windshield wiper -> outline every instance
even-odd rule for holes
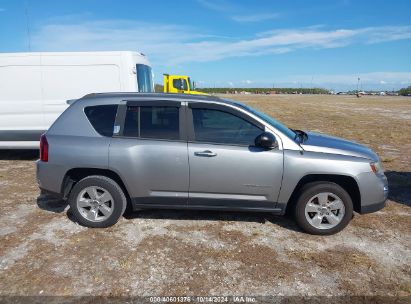
[[[296,135],[295,139],[297,139],[297,136],[300,140],[300,143],[304,143],[308,138],[308,134],[305,132],[301,130],[293,129],[291,130],[294,131]]]

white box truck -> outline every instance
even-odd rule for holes
[[[27,149],[38,148],[38,143],[40,136],[68,106],[67,100],[77,99],[89,93],[102,92],[154,92],[153,76],[150,64],[145,55],[137,52],[119,51],[117,52],[55,52],[21,53],[0,53],[0,149]]]

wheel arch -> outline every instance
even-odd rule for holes
[[[301,178],[294,189],[287,203],[286,209],[286,213],[289,214],[293,209],[295,205],[301,190],[303,186],[308,183],[315,182],[332,182],[337,184],[347,191],[351,198],[353,203],[354,211],[360,212],[361,208],[361,196],[358,184],[356,180],[352,177],[347,175],[329,174],[310,174]]]
[[[127,189],[123,181],[119,175],[115,172],[111,170],[107,169],[93,168],[73,168],[68,170],[65,175],[61,187],[61,193],[63,194],[63,198],[66,199],[70,193],[74,185],[79,181],[87,176],[98,175],[104,176],[110,178],[116,182],[122,189],[128,201],[130,197]]]

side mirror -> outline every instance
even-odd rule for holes
[[[197,85],[196,82],[193,81],[193,86],[192,90],[195,90]]]
[[[273,149],[277,147],[278,146],[274,135],[268,132],[263,132],[262,134],[258,135],[255,139],[255,146],[260,147],[266,149]]]

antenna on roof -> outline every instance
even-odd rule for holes
[[[28,1],[29,0],[25,1],[25,12],[26,22],[26,26],[28,41],[28,51],[31,51],[31,38],[30,29],[29,14]]]

